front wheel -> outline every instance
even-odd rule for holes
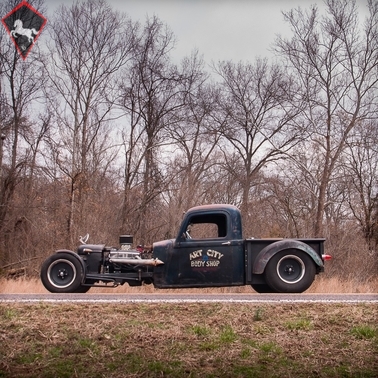
[[[74,256],[68,253],[56,253],[46,259],[41,268],[41,280],[45,288],[52,293],[69,293],[80,292],[82,279],[84,273],[80,261]]]
[[[293,293],[299,293],[303,292],[309,288],[314,280],[316,272],[315,264],[311,257],[304,252],[292,249],[294,250],[284,250],[279,252],[271,258],[266,267],[265,272],[265,280],[270,286],[278,292]]]
[[[86,293],[90,290],[91,286],[86,286],[80,285],[82,286],[78,286],[80,287],[73,292],[77,293]]]

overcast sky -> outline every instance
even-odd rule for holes
[[[269,50],[277,34],[290,35],[288,25],[284,22],[282,12],[299,7],[308,10],[311,4],[317,4],[321,10],[324,4],[322,0],[107,0],[113,9],[127,13],[135,21],[145,21],[146,17],[155,15],[169,26],[176,38],[177,42],[174,57],[180,59],[190,54],[194,48],[198,50],[208,64],[222,60],[232,60],[236,62],[241,60],[253,62],[256,57],[267,57],[272,55]],[[58,4],[72,5],[73,0],[46,0],[49,13],[55,9]],[[357,0],[361,11],[366,13],[366,0]]]

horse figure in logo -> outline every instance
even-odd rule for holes
[[[13,38],[17,38],[22,35],[23,35],[27,37],[29,43],[34,43],[34,38],[38,33],[38,31],[34,28],[29,29],[23,28],[23,23],[20,19],[16,19],[18,20],[15,20],[14,25],[15,29],[10,32],[11,36],[15,37]]]

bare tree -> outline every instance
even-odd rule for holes
[[[219,164],[216,159],[219,148],[221,133],[213,126],[213,113],[216,108],[217,91],[213,85],[208,83],[208,74],[203,72],[202,62],[195,53],[190,59],[185,59],[186,71],[197,72],[191,76],[193,80],[187,81],[187,96],[186,104],[177,115],[177,120],[169,129],[169,136],[173,143],[167,170],[169,185],[165,194],[165,198],[167,202],[171,229],[176,227],[181,220],[182,214],[190,207],[207,202],[213,183],[214,166]]]
[[[147,241],[147,224],[150,217],[149,212],[155,200],[159,202],[159,197],[164,189],[164,179],[159,162],[160,155],[162,148],[170,145],[168,130],[177,121],[177,113],[185,106],[188,90],[187,83],[193,81],[192,77],[195,72],[182,69],[171,62],[170,52],[174,45],[174,37],[172,33],[157,17],[149,18],[139,33],[131,69],[125,73],[125,79],[122,87],[123,97],[121,104],[129,123],[126,127],[127,132],[126,143],[126,160],[124,203],[122,211],[122,223],[124,227],[132,222],[135,229],[139,230],[141,241]],[[130,207],[132,195],[131,187],[135,187],[140,194],[138,200]]]
[[[38,122],[34,119],[31,110],[33,106],[41,106],[38,102],[42,96],[42,88],[45,80],[43,68],[38,59],[39,46],[34,46],[26,61],[22,61],[13,43],[2,27],[0,33],[0,144],[0,232],[2,243],[1,250],[5,252],[4,260],[8,260],[11,256],[8,251],[16,248],[15,258],[18,258],[20,253],[19,244],[12,244],[12,240],[16,242],[15,231],[20,225],[24,225],[30,210],[28,206],[15,206],[15,198],[19,189],[18,195],[32,198],[32,192],[24,192],[21,183],[32,182],[36,163],[35,158],[38,152],[39,146],[34,144],[34,151],[27,147],[31,141],[29,137],[35,133],[43,134],[43,129],[38,131]],[[6,14],[15,7],[16,2],[12,1],[0,4],[1,13]],[[39,11],[43,12],[43,1],[33,1],[32,5]]]
[[[196,185],[202,178],[210,157],[219,140],[219,133],[213,131],[209,124],[211,119],[210,116],[214,108],[214,92],[210,85],[206,85],[207,74],[198,74],[198,78],[192,77],[199,82],[191,81],[187,90],[187,95],[186,106],[182,108],[180,112],[177,112],[177,120],[169,127],[169,135],[174,145],[174,158],[170,160],[173,164],[173,179],[177,178],[179,187],[176,187],[176,194],[172,198],[176,198],[176,205],[182,210],[181,206],[184,201],[185,208],[193,206],[201,192],[196,192]]]
[[[259,59],[253,64],[247,64],[227,62],[220,63],[216,69],[221,78],[220,87],[220,99],[218,116],[216,121],[227,143],[224,149],[225,168],[230,172],[241,185],[241,210],[246,220],[249,213],[248,206],[251,187],[257,183],[258,174],[268,163],[281,158],[288,152],[295,142],[297,137],[296,130],[293,126],[295,117],[298,112],[290,103],[291,95],[291,81],[277,65],[269,65],[267,61]]]
[[[266,192],[270,193],[269,198],[269,202],[276,214],[275,217],[282,223],[282,235],[293,237],[309,237],[313,235],[314,218],[316,217],[318,196],[319,196],[319,182],[322,176],[322,164],[324,157],[314,141],[312,144],[308,143],[295,146],[291,152],[289,158],[279,162],[273,172],[266,180]],[[347,189],[342,168],[341,162],[334,170],[332,178],[327,193],[327,201],[328,205],[324,215],[329,229],[337,224],[341,230],[344,221],[350,218],[350,212],[347,205]]]
[[[307,120],[306,138],[316,144],[323,157],[319,166],[321,174],[318,184],[317,210],[314,225],[314,234],[320,237],[323,233],[323,222],[327,206],[327,195],[333,175],[346,144],[347,138],[358,123],[373,116],[376,111],[378,74],[377,68],[378,60],[378,41],[377,36],[378,14],[378,3],[371,0],[368,1],[370,15],[365,21],[363,30],[361,30],[355,0],[326,0],[326,15],[320,16],[316,5],[305,12],[300,8],[284,13],[285,20],[291,25],[293,35],[291,39],[277,38],[277,50],[286,60],[287,67],[294,72],[298,80],[298,90],[302,88],[301,97],[307,104],[305,110],[301,112],[303,119]]]
[[[90,186],[90,177],[100,167],[94,163],[102,161],[99,155],[106,153],[114,143],[109,126],[111,121],[116,116],[112,112],[115,101],[118,76],[121,68],[128,62],[133,46],[133,25],[125,16],[113,11],[105,1],[97,0],[74,4],[70,7],[61,6],[50,24],[51,39],[54,44],[49,78],[52,84],[52,101],[56,112],[59,129],[58,137],[51,140],[56,143],[57,159],[61,171],[69,180],[69,210],[67,220],[67,233],[71,238],[75,218],[80,219],[82,211],[78,205],[84,206],[85,196]]]
[[[344,179],[348,186],[348,202],[353,215],[358,222],[365,238],[370,248],[374,249],[378,243],[375,237],[376,225],[375,215],[378,190],[378,180],[377,176],[378,168],[378,144],[377,121],[373,122],[365,122],[356,126],[354,135],[347,140],[347,148],[345,152]]]

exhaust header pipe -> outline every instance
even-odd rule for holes
[[[112,263],[123,264],[135,265],[154,266],[161,265],[165,263],[158,259],[151,259],[131,258],[111,258],[108,260]]]

